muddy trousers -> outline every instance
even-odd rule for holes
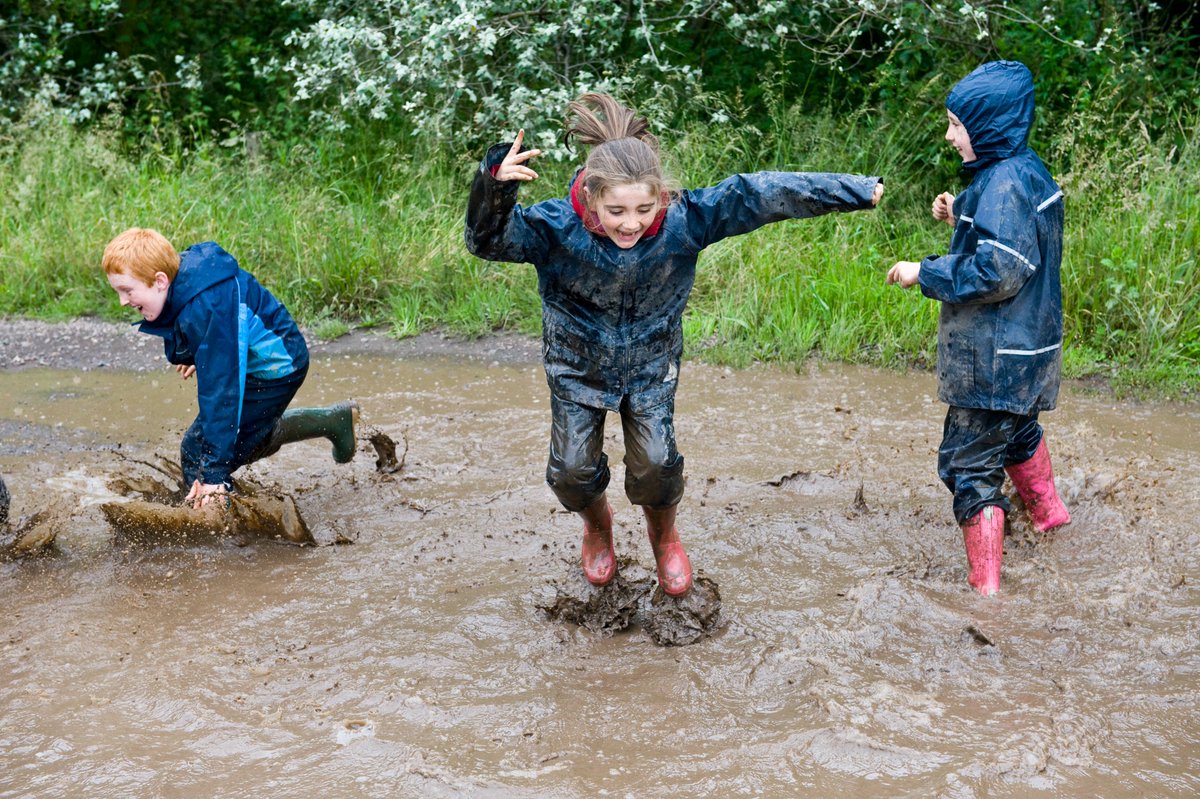
[[[1006,466],[1023,463],[1032,458],[1044,434],[1035,414],[1026,416],[1000,411],[963,408],[951,406],[946,415],[943,438],[939,450],[938,467],[939,477],[953,494],[953,512],[958,523],[962,525],[987,506],[998,506],[1008,513],[1012,510],[1002,491]]]
[[[607,456],[603,451],[604,431],[607,410],[578,404],[551,394],[552,425],[549,458],[546,473],[547,483],[566,510],[581,512],[607,490],[610,477]],[[631,503],[656,508],[676,506],[682,497],[684,485],[683,473],[684,459],[677,451],[673,424],[674,398],[648,409],[633,411],[626,396],[619,409],[625,444],[625,491]]]
[[[257,454],[302,384],[307,374],[307,366],[289,375],[275,380],[261,380],[247,376],[239,428],[235,444],[233,460],[229,467],[229,473],[255,460]],[[212,458],[212,448],[204,437],[201,419],[197,417],[185,434],[181,443],[181,463],[185,490],[196,480],[202,478],[202,469]]]

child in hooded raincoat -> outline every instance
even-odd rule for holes
[[[582,566],[587,580],[601,586],[615,578],[617,567],[612,541],[612,512],[605,493],[611,475],[602,449],[605,418],[608,411],[620,414],[626,449],[625,492],[632,503],[643,507],[661,588],[672,597],[686,594],[692,585],[692,568],[675,526],[676,510],[684,492],[683,459],[676,447],[673,418],[683,344],[681,320],[694,280],[697,257],[704,248],[727,237],[743,234],[775,221],[872,208],[884,189],[879,178],[840,174],[769,172],[735,175],[710,188],[677,192],[665,177],[656,143],[645,120],[606,95],[588,94],[570,105],[567,136],[591,148],[585,167],[576,173],[566,197],[523,207],[516,203],[518,183],[538,178],[527,162],[541,151],[522,149],[524,130],[511,142],[492,146],[474,177],[466,218],[465,243],[471,253],[490,260],[531,263],[536,267],[543,306],[543,361],[551,396],[551,438],[546,480],[563,506],[584,519]]]
[[[1020,62],[998,61],[982,65],[953,87],[946,101],[949,124],[945,138],[957,148],[972,182],[957,198],[945,193],[933,200],[932,214],[954,228],[948,256],[931,255],[920,262],[897,262],[886,279],[907,289],[918,282],[924,295],[941,302],[938,339],[939,398],[949,405],[938,461],[939,475],[953,494],[953,511],[962,529],[970,569],[969,584],[986,597],[999,589],[1005,516],[1011,508],[1001,489],[1007,471],[1039,532],[1068,523],[1071,517],[1056,493],[1048,448],[1038,413],[1055,408],[1060,382],[1063,322],[1060,279],[1064,211],[1061,191],[1027,141],[1034,114],[1034,90],[1031,72]]]
[[[185,380],[196,377],[199,414],[182,439],[180,455],[186,501],[197,509],[227,496],[233,470],[276,452],[282,444],[318,437],[330,438],[337,463],[351,461],[355,451],[354,420],[358,405],[349,401],[328,407],[285,410],[306,377],[310,359],[306,342],[285,306],[215,242],[198,243],[179,253],[157,230],[133,227],[114,238],[105,249],[101,264],[122,305],[133,306],[141,315],[140,331],[163,338],[166,358]]]

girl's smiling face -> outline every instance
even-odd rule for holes
[[[635,245],[654,222],[661,205],[661,198],[652,192],[648,185],[641,183],[614,185],[602,193],[598,202],[592,203],[588,197],[589,203],[609,238],[620,248],[627,249]]]
[[[945,139],[957,149],[965,164],[976,160],[976,156],[973,150],[967,130],[957,116],[951,112],[947,111],[949,123]]]

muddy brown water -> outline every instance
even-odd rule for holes
[[[0,371],[0,467],[14,495],[13,518],[52,506],[63,519],[53,556],[0,565],[0,797],[948,797],[1174,797],[1200,793],[1200,570],[1200,412],[1193,406],[1120,403],[1070,388],[1045,421],[1072,525],[1038,536],[1014,512],[999,597],[984,601],[968,589],[962,543],[934,465],[942,415],[932,377],[824,365],[799,373],[684,365],[676,426],[690,481],[678,520],[694,564],[720,587],[723,625],[715,635],[687,647],[657,647],[641,627],[607,636],[552,619],[536,607],[541,591],[576,568],[580,522],[559,510],[543,480],[549,418],[547,388],[535,361],[360,354],[317,358],[299,401],[319,405],[354,396],[366,421],[408,446],[403,471],[383,476],[365,444],[352,464],[335,467],[324,444],[298,444],[245,471],[257,481],[291,492],[317,540],[355,543],[303,548],[263,542],[149,546],[115,541],[97,506],[113,498],[104,483],[123,460],[171,454],[194,411],[194,388],[165,371]],[[639,513],[613,488],[619,554],[653,567]],[[620,425],[610,420],[609,447],[620,487]]]

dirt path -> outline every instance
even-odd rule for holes
[[[536,343],[516,338],[465,344],[432,337],[401,343],[364,335],[318,347],[300,402],[319,405],[352,396],[362,402],[365,421],[408,445],[403,472],[379,475],[366,448],[352,464],[336,467],[320,444],[297,444],[244,471],[259,483],[290,492],[318,539],[355,543],[304,548],[222,540],[150,547],[115,540],[96,506],[112,497],[106,480],[138,460],[172,452],[194,411],[194,396],[129,329],[91,322],[60,326],[6,321],[0,324],[0,466],[14,494],[14,515],[53,507],[63,520],[54,557],[0,565],[0,598],[7,619],[0,641],[0,797],[519,797],[848,796],[861,797],[1194,796],[1200,789],[1200,530],[1200,410],[1180,405],[1120,403],[1069,388],[1047,424],[1072,525],[1038,536],[1016,512],[1008,535],[1000,597],[983,601],[968,589],[961,540],[934,468],[942,412],[931,377],[820,364],[797,374],[765,368],[736,371],[687,363],[681,377],[677,429],[689,480],[679,524],[695,565],[720,586],[724,624],[716,636],[682,648],[659,648],[639,626],[609,637],[547,618],[538,608],[552,584],[577,569],[579,520],[558,510],[543,480],[549,408]],[[620,425],[608,432],[619,554],[652,565],[638,513],[622,496]]]

